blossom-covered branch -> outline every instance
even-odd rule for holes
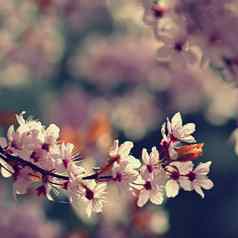
[[[169,63],[172,68],[179,68],[190,67],[196,63],[205,66],[212,66],[218,70],[225,79],[236,81],[237,79],[238,54],[236,45],[236,41],[238,32],[237,29],[231,31],[232,26],[236,24],[238,20],[237,7],[237,0],[212,0],[208,1],[204,0],[191,1],[185,0],[142,0],[144,8],[144,22],[151,27],[158,41],[160,41],[162,46],[158,50],[158,57],[159,61],[165,62]]]
[[[144,206],[149,200],[153,203],[158,205],[162,203],[166,197],[174,197],[178,195],[180,189],[187,191],[195,191],[203,197],[204,197],[203,189],[207,190],[213,188],[213,183],[207,176],[210,169],[211,162],[201,163],[195,168],[193,163],[202,153],[204,144],[198,144],[193,136],[195,129],[195,123],[183,124],[180,112],[176,113],[170,121],[168,118],[161,128],[162,139],[159,145],[152,147],[150,154],[145,147],[142,151],[142,161],[134,157],[131,153],[133,146],[132,141],[127,141],[121,144],[116,139],[108,154],[108,159],[96,169],[88,170],[82,166],[79,155],[74,153],[74,145],[70,143],[59,143],[59,136],[60,130],[54,123],[47,127],[43,126],[40,121],[32,120],[24,120],[23,113],[16,116],[19,126],[15,129],[13,125],[8,129],[7,138],[1,138],[0,143],[0,156],[1,172],[4,177],[8,177],[13,176],[14,182],[14,189],[16,194],[23,194],[32,191],[39,195],[47,196],[52,201],[51,193],[54,188],[64,190],[73,206],[74,207],[83,206],[88,216],[93,212],[101,212],[106,198],[107,187],[112,184],[136,197],[138,207]]]

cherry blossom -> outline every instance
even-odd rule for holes
[[[92,180],[83,184],[81,187],[81,193],[79,198],[82,203],[83,206],[85,206],[85,211],[88,217],[89,216],[90,217],[93,211],[94,212],[98,213],[102,212],[103,204],[105,200],[106,189],[107,185],[106,183],[96,183],[96,182]]]
[[[184,176],[192,171],[193,165],[191,161],[187,161],[189,162],[180,163],[182,162],[172,162],[169,167],[168,170],[168,174],[169,178],[165,186],[167,197],[175,197],[178,195],[180,187],[184,189],[184,190],[188,190],[186,182],[188,180]]]
[[[143,165],[140,170],[141,175],[145,178],[153,178],[158,172],[159,174],[160,167],[159,163],[160,163],[159,157],[159,153],[155,146],[153,147],[150,154],[148,154],[147,150],[144,148],[142,151],[142,157]]]
[[[188,143],[192,143],[196,142],[195,138],[190,134],[193,134],[195,132],[196,128],[194,123],[188,123],[184,125],[183,124],[182,118],[180,113],[176,113],[172,118],[171,121],[167,120],[167,125],[168,135],[176,140]]]
[[[110,156],[113,160],[123,164],[124,163],[131,167],[136,169],[140,167],[141,164],[139,160],[134,157],[135,156],[130,155],[130,152],[134,145],[133,142],[127,141],[119,145],[119,141],[115,139],[114,144],[110,152],[109,153]]]
[[[140,207],[144,206],[149,200],[154,204],[159,205],[163,203],[164,197],[163,189],[161,186],[160,181],[158,181],[154,179],[155,180],[146,180],[143,185],[139,191],[138,199],[137,204]]]
[[[204,197],[204,193],[202,189],[209,190],[214,186],[213,182],[207,177],[208,172],[209,174],[211,163],[213,162],[209,161],[205,163],[200,163],[194,170],[187,175],[190,182],[191,189],[196,191],[203,199]],[[187,182],[186,188],[187,187],[189,191],[189,186]]]
[[[0,138],[0,166],[3,177],[13,177],[14,193],[17,195],[29,193],[47,197],[49,200],[54,201],[54,191],[62,191],[76,210],[83,208],[87,216],[91,216],[92,213],[97,213],[102,212],[104,203],[106,202],[108,187],[113,184],[121,193],[125,192],[136,197],[138,207],[144,206],[148,201],[159,206],[164,201],[166,197],[170,198],[178,195],[180,188],[186,191],[194,191],[204,197],[203,189],[208,190],[213,187],[213,182],[207,177],[210,170],[211,162],[201,163],[194,170],[194,162],[202,153],[204,144],[195,143],[195,139],[192,135],[195,130],[195,124],[191,123],[183,124],[180,112],[176,113],[170,121],[168,118],[161,128],[162,139],[158,147],[152,146],[150,154],[146,148],[142,148],[142,162],[132,155],[132,151],[134,144],[130,141],[126,141],[120,144],[119,140],[115,140],[111,148],[107,153],[108,157],[102,164],[97,167],[84,167],[78,152],[74,150],[74,144],[68,143],[59,143],[59,136],[60,130],[54,123],[46,127],[37,120],[25,119],[23,113],[17,115],[18,127],[10,126],[7,133],[7,138]]]

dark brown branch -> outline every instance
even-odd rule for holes
[[[31,168],[33,171],[38,172],[43,176],[41,177],[53,177],[59,179],[68,181],[70,177],[62,175],[54,173],[54,172],[46,170],[30,162],[23,159],[18,156],[13,155],[9,154],[6,150],[1,147],[0,148],[0,156],[4,161],[13,166],[16,165],[21,165],[22,167],[26,167],[24,166]],[[99,177],[99,173],[97,172],[93,174],[88,176],[83,177],[82,179],[85,180],[95,179],[96,180],[104,179],[107,177],[101,176],[103,177]],[[109,176],[108,177],[109,179]]]

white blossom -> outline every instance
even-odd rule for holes
[[[195,138],[191,135],[195,132],[196,128],[194,123],[188,123],[184,125],[183,124],[182,118],[180,113],[178,112],[172,117],[171,121],[167,120],[167,128],[169,135],[174,137],[176,139],[183,142],[192,143],[196,142]]]
[[[172,162],[168,167],[169,174],[168,172],[169,179],[166,183],[165,188],[167,197],[175,197],[178,195],[180,187],[181,187],[186,190],[187,186],[186,185],[187,178],[183,176],[186,175],[192,171],[193,167],[193,163],[190,161],[186,162]]]
[[[159,151],[155,148],[157,147],[152,147],[152,150],[150,154],[149,155],[146,149],[143,149],[142,152],[142,159],[143,165],[140,170],[140,172],[143,177],[144,178],[148,179],[149,178],[153,179],[155,175],[159,172],[160,168]]]
[[[154,204],[159,205],[164,201],[164,197],[163,188],[159,182],[158,180],[154,179],[152,180],[145,180],[141,186],[138,186],[139,192],[138,197],[137,204],[139,207],[143,207],[148,201],[150,201]]]
[[[110,157],[114,159],[119,163],[124,163],[132,168],[136,169],[140,167],[141,163],[140,161],[130,154],[131,150],[134,147],[133,142],[127,141],[119,145],[119,141],[117,140],[115,140],[112,148],[109,153]]]
[[[195,190],[203,199],[205,197],[204,193],[202,189],[209,190],[215,185],[213,183],[207,176],[210,170],[210,167],[212,163],[213,162],[209,161],[205,163],[200,163],[188,176],[189,183],[188,181],[186,186],[188,189],[186,190],[190,190],[190,186],[191,186],[191,190]]]
[[[81,187],[81,189],[79,199],[78,201],[82,203],[80,204],[74,204],[77,206],[84,206],[85,208],[86,215],[89,217],[93,214],[91,213],[94,212],[98,213],[102,212],[104,201],[105,203],[105,199],[107,184],[105,183],[97,183],[93,180],[85,182],[84,183]]]

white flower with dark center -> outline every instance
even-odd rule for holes
[[[98,213],[102,212],[103,206],[105,199],[104,200],[105,197],[107,185],[106,183],[97,183],[93,180],[90,181],[84,182],[82,186],[81,187],[81,194],[78,206],[85,206],[85,211],[88,217],[90,217],[93,211],[94,212]],[[82,202],[80,205],[80,201]]]
[[[114,161],[120,163],[124,163],[132,168],[136,169],[140,167],[141,163],[140,161],[130,154],[131,150],[133,147],[133,142],[127,141],[119,145],[119,141],[115,139],[114,143],[113,148],[110,150],[109,155]]]
[[[51,124],[44,132],[44,135],[43,148],[45,144],[45,147],[50,147],[48,146],[54,145],[56,144],[59,137],[59,134],[60,130],[55,124]]]
[[[143,165],[140,170],[140,172],[143,178],[147,179],[149,178],[153,179],[155,175],[159,172],[160,168],[159,162],[160,164],[159,157],[159,151],[155,148],[157,147],[153,147],[151,152],[149,155],[146,149],[143,149],[142,152],[142,157]]]
[[[196,128],[194,123],[188,123],[184,125],[183,124],[182,118],[180,112],[178,112],[172,117],[171,121],[167,120],[167,128],[169,136],[173,139],[188,143],[192,143],[196,142],[195,138],[191,135],[195,132]]]
[[[16,115],[17,121],[19,123],[19,127],[15,130],[13,125],[10,126],[7,133],[7,142],[8,151],[17,155],[29,155],[31,150],[32,150],[36,147],[39,147],[41,141],[40,139],[45,129],[44,128],[40,122],[32,120],[25,120],[23,117],[23,113],[19,115]]]
[[[68,168],[69,164],[72,163],[73,163],[73,155],[74,145],[70,143],[63,143],[59,145],[58,145],[54,151],[52,151],[52,156],[53,162],[57,171],[60,172],[61,172]]]
[[[178,195],[180,187],[181,187],[185,190],[188,191],[187,181],[187,177],[184,176],[188,174],[192,171],[193,167],[193,163],[190,161],[187,162],[172,162],[168,167],[167,165],[168,174],[169,178],[167,182],[166,181],[165,189],[167,197],[175,197]]]
[[[112,172],[112,178],[115,183],[122,188],[128,189],[130,184],[130,183],[134,182],[139,174],[139,172],[135,169],[130,166],[125,164],[126,163],[119,163],[115,162],[113,165]]]
[[[205,163],[200,163],[195,169],[188,174],[188,179],[186,180],[186,184],[184,183],[185,190],[192,191],[190,190],[194,190],[203,198],[205,197],[204,193],[202,189],[209,190],[212,188],[213,188],[214,184],[207,176],[210,170],[210,167],[212,163],[213,162],[209,161]]]
[[[143,207],[148,201],[150,201],[154,204],[159,205],[163,203],[164,197],[163,188],[157,180],[147,180],[145,181],[144,181],[143,185],[139,186],[139,192],[138,197],[137,204],[139,207]]]

